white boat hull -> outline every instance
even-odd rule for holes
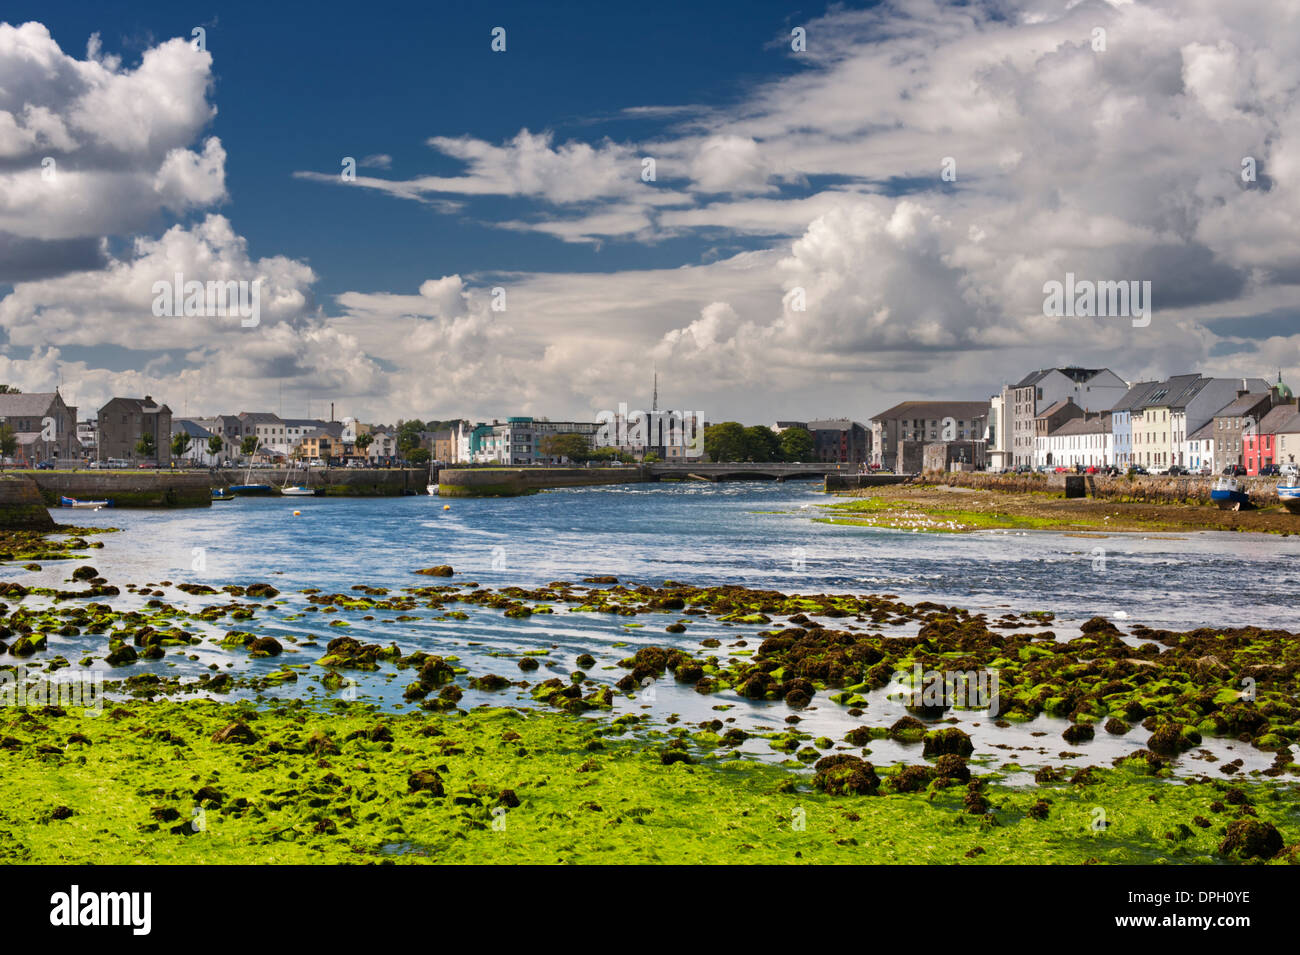
[[[437,496],[439,492],[439,484],[428,484],[426,488],[428,495],[433,496]]]
[[[303,486],[290,486],[281,488],[281,494],[287,496],[315,496],[315,489]]]

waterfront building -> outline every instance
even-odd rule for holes
[[[1084,413],[1069,418],[1040,438],[1042,463],[1049,468],[1060,467],[1107,467],[1114,463],[1114,454],[1110,416],[1106,413]]]
[[[872,433],[861,423],[847,419],[810,420],[805,427],[811,432],[814,442],[813,461],[827,463],[846,463],[860,465],[867,463],[870,459]]]
[[[1145,381],[1133,384],[1124,395],[1110,410],[1114,465],[1120,468],[1127,468],[1136,463],[1133,454],[1132,414],[1161,383],[1157,381]]]
[[[1010,467],[1034,466],[1039,433],[1037,419],[1041,413],[1067,398],[1083,412],[1108,412],[1128,392],[1128,384],[1109,369],[1088,369],[1075,366],[1068,367],[1040,369],[1027,375],[1014,385],[1004,388],[1002,394],[1003,405],[1011,410],[1003,413],[1009,428],[1009,437],[1003,439],[1003,445],[1010,455]]]
[[[58,390],[47,393],[12,393],[0,394],[0,423],[8,426],[14,433],[17,440],[17,449],[14,456],[16,463],[32,464],[56,458],[81,460],[83,456],[76,418],[76,407],[67,405]]]
[[[1031,463],[1035,468],[1060,466],[1060,462],[1055,460],[1047,439],[1067,422],[1085,416],[1084,410],[1075,404],[1071,396],[1067,396],[1046,408],[1035,417],[1035,443]]]
[[[1243,436],[1257,429],[1261,418],[1267,413],[1273,403],[1268,392],[1252,392],[1244,388],[1239,389],[1235,398],[1214,413],[1213,420],[1215,458],[1213,468],[1215,472],[1221,472],[1229,466],[1245,464]]]
[[[528,416],[511,416],[504,421],[496,420],[490,425],[480,424],[470,431],[469,448],[470,462],[477,463],[519,465],[542,464],[564,464],[571,463],[567,457],[543,454],[540,443],[548,436],[564,434],[578,434],[585,437],[589,447],[593,446],[594,437],[601,426],[595,422],[556,421]]]
[[[1183,455],[1187,468],[1194,473],[1204,470],[1214,471],[1215,423],[1213,419],[1188,435],[1185,444]]]
[[[924,444],[945,441],[984,440],[990,404],[984,401],[942,401],[904,401],[870,418],[870,434],[867,447],[869,459],[873,467],[892,468],[901,473],[920,471],[924,463]]]
[[[1009,390],[1005,385],[1003,390],[991,396],[989,416],[987,420],[985,437],[988,466],[991,470],[1000,471],[1011,468],[1013,464],[1011,451],[1008,442],[1008,426],[1009,422],[1008,407]]]
[[[113,458],[142,462],[156,462],[159,467],[170,466],[171,456],[170,444],[172,413],[168,406],[159,404],[147,395],[143,399],[115,397],[99,409],[97,418],[98,442],[97,452],[98,460],[103,461]],[[136,449],[146,434],[152,442],[154,450],[150,456],[143,455]]]
[[[187,418],[172,418],[171,433],[173,438],[179,433],[183,432],[189,435],[190,441],[186,451],[177,459],[177,463],[187,463],[206,466],[216,466],[220,464],[222,453],[212,454],[208,449],[208,442],[215,434],[201,423],[201,419]]]
[[[1273,407],[1260,418],[1257,428],[1242,435],[1243,461],[1249,475],[1257,475],[1261,468],[1274,464],[1295,463],[1296,446],[1292,444],[1288,450],[1289,457],[1283,458],[1279,438],[1300,432],[1300,411],[1292,400]]]

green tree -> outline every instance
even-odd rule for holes
[[[256,435],[246,435],[241,439],[240,450],[241,454],[246,457],[253,455],[256,451],[258,447],[258,440]]]
[[[145,432],[135,446],[135,452],[141,457],[145,459],[150,459],[154,457],[156,453],[156,447],[153,435]]]
[[[0,384],[0,394],[21,394],[22,392],[20,388],[6,384]]]
[[[414,419],[409,421],[399,422],[397,434],[397,447],[402,456],[410,459],[413,452],[421,446],[420,434],[424,429],[423,422]]]
[[[538,447],[540,454],[546,457],[563,457],[575,462],[583,462],[589,460],[592,456],[592,450],[587,436],[577,433],[546,434],[539,442]]]
[[[172,436],[171,449],[172,453],[175,458],[180,458],[184,456],[189,449],[192,440],[190,434],[184,431],[179,431]]]
[[[405,455],[405,459],[412,464],[427,464],[431,459],[431,452],[427,449],[420,447],[416,447],[410,451]]]
[[[778,437],[768,426],[760,426],[744,427],[745,460],[750,460],[756,462],[767,462],[781,460],[781,445]]]
[[[18,446],[18,441],[16,433],[11,426],[7,423],[0,424],[0,456],[8,457],[12,456],[16,453]]]
[[[217,435],[212,435],[207,442],[207,447],[209,454],[215,457],[221,455],[224,447],[224,442],[221,436]]]
[[[744,428],[739,422],[729,421],[706,427],[704,434],[704,451],[712,462],[733,462],[746,460],[746,448]]]
[[[814,450],[814,438],[810,431],[802,427],[786,427],[779,436],[782,458],[789,462],[808,462],[812,459]]]
[[[354,443],[357,450],[364,455],[369,447],[373,443],[374,439],[373,433],[366,432],[357,435]]]

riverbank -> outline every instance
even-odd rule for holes
[[[842,500],[822,506],[822,516],[814,518],[825,523],[910,530],[933,533],[960,533],[978,530],[1052,530],[1090,534],[1121,532],[1190,532],[1210,530],[1272,533],[1286,536],[1300,532],[1300,515],[1290,513],[1280,505],[1245,511],[1224,511],[1211,504],[1145,501],[1095,497],[1065,499],[1060,490],[1003,490],[942,483],[919,483],[840,493]]]

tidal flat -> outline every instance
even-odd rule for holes
[[[9,539],[0,628],[0,679],[30,681],[22,705],[0,705],[0,858],[14,862],[475,862],[1178,863],[1297,862],[1299,855],[1300,638],[1289,630],[1243,626],[1170,630],[1096,616],[1079,624],[1045,609],[989,612],[886,593],[792,591],[662,580],[652,585],[609,574],[523,586],[485,586],[448,564],[412,565],[346,586],[303,586],[310,572],[283,579],[129,580],[113,570],[111,551],[130,546],[129,533],[98,538],[78,529]],[[996,707],[898,702],[899,683],[918,670],[998,673]],[[94,709],[62,703],[49,685],[93,678],[103,695]]]

